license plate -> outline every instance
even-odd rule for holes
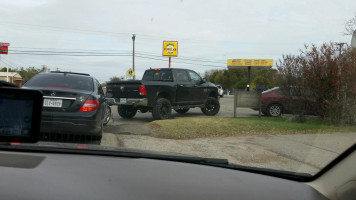
[[[126,103],[126,98],[120,98],[120,103]]]
[[[43,106],[44,107],[52,107],[61,108],[62,106],[62,100],[58,99],[44,99]]]

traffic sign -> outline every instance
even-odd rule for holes
[[[0,42],[0,54],[8,54],[8,46],[10,46],[10,43],[6,43]]]
[[[133,76],[131,77],[135,76],[135,75],[134,71],[130,68],[128,71],[127,69],[126,76]]]

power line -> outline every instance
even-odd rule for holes
[[[181,60],[185,60],[197,62],[202,62],[213,63],[222,64],[226,64],[226,62],[220,61],[212,61],[200,59],[196,59],[185,57],[175,57],[175,59]],[[163,56],[152,55],[152,54],[141,53],[137,53],[137,54],[146,56],[161,57]]]
[[[59,53],[51,53],[33,52],[16,52],[11,54],[20,55],[31,55],[50,56],[67,56],[80,57],[103,56],[132,56],[129,54],[77,54]],[[213,65],[209,65],[196,63],[183,62],[179,61],[173,61],[171,62],[182,64],[196,65],[203,66],[216,67],[225,68],[225,67]],[[166,61],[166,60],[150,57],[137,55],[137,57],[146,59],[162,61]]]
[[[13,66],[12,66],[6,62],[2,59],[1,58],[1,62],[5,64],[7,66],[11,68],[15,67]]]
[[[11,49],[19,49],[19,50],[23,49],[27,50],[25,49],[43,49],[56,50],[60,50],[77,51],[85,51],[106,52],[106,51],[109,52],[115,51],[120,52],[130,52],[132,51],[122,50],[101,50],[95,49],[97,50],[91,49],[71,49],[55,48],[49,48],[33,47],[11,47]]]
[[[81,49],[82,51],[34,51],[14,50],[12,51],[18,53],[18,52],[22,53],[26,52],[27,53],[34,53],[32,52],[39,53],[58,53],[62,54],[66,53],[73,54],[93,54],[100,55],[98,54],[121,55],[121,54],[128,55],[132,55],[132,52],[128,51],[112,50],[108,50],[109,52],[105,52],[106,50],[87,50]],[[207,59],[190,57],[186,57],[182,56],[184,57],[177,57],[174,59],[183,60],[198,62],[213,63],[220,64],[226,64],[226,61],[222,61]],[[156,54],[151,53],[147,52],[140,51],[135,54],[146,56],[161,58],[163,56],[159,56]],[[73,49],[61,49],[49,48],[48,49],[61,50],[75,50]],[[31,49],[47,49],[47,48],[28,48]],[[127,52],[125,53],[111,53],[116,51],[121,52]],[[16,48],[14,49],[18,49],[20,48]]]
[[[52,56],[67,56],[80,57],[84,57],[97,56],[95,57],[102,56],[109,56],[107,57],[116,56],[130,56],[132,55],[124,54],[75,54],[59,53],[43,53],[37,52],[39,53],[22,52],[17,52],[11,54],[20,55],[35,55]]]
[[[206,66],[213,67],[226,68],[222,66],[210,65],[195,63],[190,63],[178,61],[171,60],[173,61],[170,61],[175,63],[182,64],[186,64],[193,65]],[[154,60],[163,61],[167,62],[167,60],[160,59],[147,57],[141,56],[136,56],[136,57],[148,59]]]

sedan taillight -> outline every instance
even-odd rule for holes
[[[99,101],[97,100],[86,100],[82,106],[79,111],[82,112],[93,111],[97,109],[99,105]]]

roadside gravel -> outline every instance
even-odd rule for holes
[[[109,140],[106,135],[102,141],[102,145],[108,145],[112,146],[117,145],[121,147],[144,150],[172,153],[176,153],[195,156],[215,158],[224,158],[228,159],[230,163],[258,167],[315,174],[345,150],[356,142],[356,133],[336,133],[332,134],[318,134],[286,135],[267,135],[241,136],[218,138],[204,138],[185,140],[179,140],[155,138],[144,135],[132,135],[110,134]],[[112,142],[114,136],[116,136],[117,142]]]

